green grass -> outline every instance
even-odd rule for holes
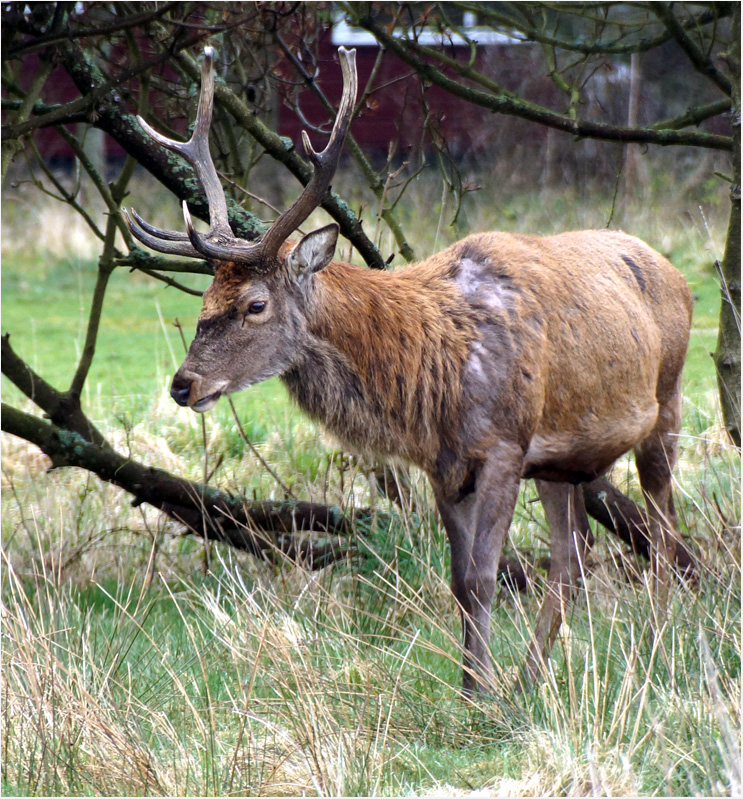
[[[492,642],[498,688],[493,698],[466,705],[458,696],[460,650],[457,615],[448,587],[448,549],[423,476],[413,471],[413,509],[401,511],[376,498],[385,515],[358,539],[359,556],[313,574],[297,566],[274,566],[214,545],[207,571],[202,545],[146,506],[132,508],[120,491],[78,471],[45,471],[46,463],[28,446],[7,437],[3,443],[3,602],[1,778],[4,795],[405,795],[490,793],[501,795],[728,795],[740,789],[740,612],[739,459],[721,435],[712,362],[719,298],[711,267],[726,221],[712,208],[709,234],[682,210],[660,207],[652,197],[621,222],[667,255],[684,271],[695,295],[694,329],[684,380],[684,414],[677,496],[682,528],[704,563],[698,585],[675,585],[667,613],[658,619],[645,577],[629,572],[619,544],[600,533],[592,567],[553,653],[550,671],[535,690],[519,695],[513,689],[540,602],[541,578],[525,596],[503,593],[493,613]],[[190,337],[200,301],[123,271],[112,277],[96,356],[83,403],[114,444],[140,460],[198,479],[203,475],[205,458],[200,419],[167,398],[167,384],[184,347],[172,322],[177,317]],[[45,255],[32,247],[3,253],[3,325],[17,351],[56,387],[66,388],[83,341],[96,261],[88,254]],[[235,397],[239,417],[249,438],[297,496],[349,508],[373,501],[363,462],[343,454],[289,403],[279,382],[272,381]],[[502,202],[482,196],[467,210],[472,230],[494,226],[540,233],[605,225],[610,200],[543,193]],[[213,482],[261,498],[283,498],[282,490],[243,444],[225,402],[205,417],[207,468],[225,455]],[[537,558],[546,553],[544,521],[531,486],[523,487],[511,534],[512,546]],[[628,459],[612,473],[619,487],[637,497],[637,484]],[[412,231],[421,213],[433,214],[421,190],[404,210]],[[420,256],[433,249],[433,232],[414,241]],[[19,394],[4,382],[4,401],[21,404]],[[439,248],[457,235],[443,226]]]

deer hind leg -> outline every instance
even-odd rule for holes
[[[637,469],[645,501],[651,540],[651,569],[653,592],[662,601],[668,593],[669,576],[675,562],[677,517],[672,495],[672,470],[677,458],[681,410],[680,406],[681,398],[679,393],[671,403],[661,407],[658,422],[652,433],[634,448]]]
[[[593,537],[585,507],[581,486],[538,480],[534,480],[550,529],[550,567],[546,592],[538,617],[526,664],[526,685],[531,684],[538,675],[555,642],[568,603],[574,591],[576,583],[585,568],[585,562],[593,543]]]

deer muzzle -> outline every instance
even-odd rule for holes
[[[176,403],[184,407],[189,406],[193,411],[201,413],[206,411],[213,407],[221,396],[226,385],[226,381],[210,381],[202,376],[180,369],[173,378],[170,391],[171,396]]]

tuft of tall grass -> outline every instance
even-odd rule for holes
[[[677,584],[666,616],[659,616],[645,577],[615,567],[623,558],[614,542],[601,540],[540,685],[526,694],[514,690],[539,601],[541,577],[528,595],[504,595],[492,618],[497,690],[492,697],[465,704],[458,695],[460,649],[456,611],[445,581],[448,566],[443,535],[433,513],[400,510],[390,526],[377,525],[358,538],[361,557],[314,573],[295,567],[249,564],[218,547],[208,576],[172,568],[162,551],[149,589],[129,566],[127,581],[101,568],[88,586],[70,579],[73,567],[64,565],[65,534],[87,502],[95,505],[83,528],[105,512],[95,485],[47,519],[34,513],[21,524],[39,553],[20,575],[16,557],[4,553],[2,727],[3,779],[6,791],[30,794],[400,795],[468,794],[475,788],[483,795],[729,795],[740,787],[740,565],[736,499],[719,488],[736,480],[735,453],[711,450],[701,468],[682,472],[682,519],[693,519],[692,533],[703,555],[698,585]],[[515,525],[540,526],[537,511],[525,493]],[[141,544],[130,551],[143,572],[155,552]],[[418,485],[415,505],[426,508],[426,488]],[[125,533],[116,535],[117,547],[124,550]]]

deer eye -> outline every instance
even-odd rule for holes
[[[254,301],[249,304],[247,309],[249,314],[259,314],[263,312],[266,306],[266,301]]]

